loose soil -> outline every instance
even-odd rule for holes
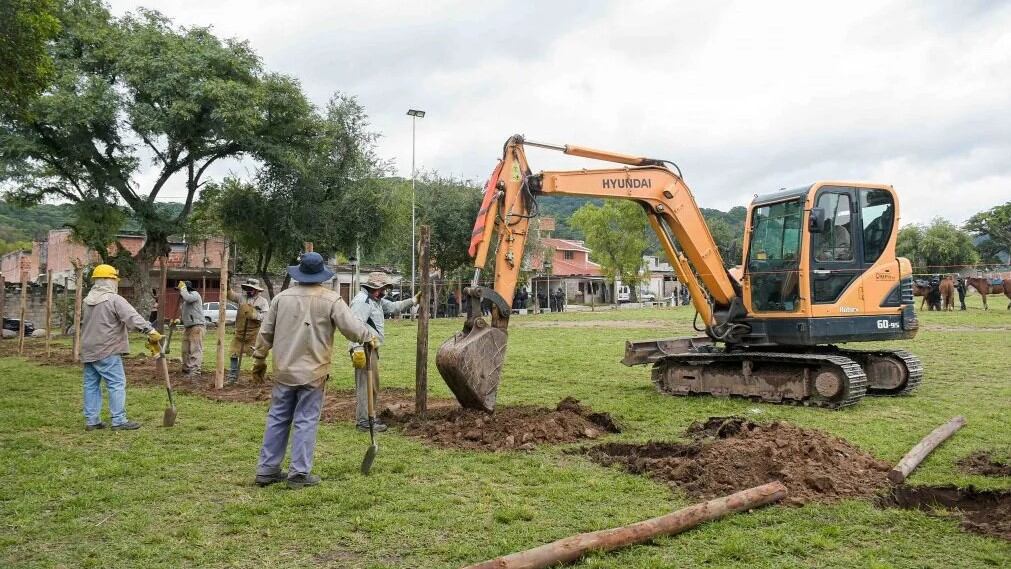
[[[889,495],[878,500],[880,506],[922,510],[929,513],[960,518],[962,527],[966,530],[1011,541],[1011,491],[982,491],[971,488],[958,488],[954,486],[924,487],[904,486],[895,487]],[[947,510],[942,514],[939,509]]]
[[[1011,464],[994,459],[989,452],[982,451],[978,451],[971,454],[967,457],[959,461],[958,465],[963,472],[986,476],[1011,476]]]
[[[798,505],[813,501],[832,502],[848,498],[871,498],[889,486],[886,474],[890,467],[844,440],[818,431],[804,429],[782,422],[760,425],[739,417],[715,417],[691,426],[686,433],[691,438],[691,443],[649,442],[644,444],[608,443],[583,450],[596,462],[606,465],[617,465],[634,474],[644,474],[696,498],[705,499],[721,496],[776,480],[783,482],[790,491],[785,503]]]
[[[501,407],[492,414],[466,409],[431,409],[424,417],[390,411],[383,414],[384,421],[400,428],[406,435],[422,438],[442,447],[475,450],[499,451],[504,450],[532,450],[541,444],[558,444],[598,438],[607,434],[620,432],[620,428],[609,414],[593,412],[571,397],[566,397],[553,409],[529,406]]]

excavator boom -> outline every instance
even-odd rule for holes
[[[463,331],[444,342],[437,355],[437,364],[443,376],[463,406],[493,411],[506,349],[509,316],[537,195],[563,195],[633,200],[641,205],[680,281],[688,285],[693,303],[712,336],[722,339],[732,336],[739,326],[733,322],[744,315],[739,288],[728,274],[704,218],[691,193],[679,174],[666,167],[664,161],[570,145],[561,146],[528,141],[516,134],[505,143],[503,156],[486,185],[481,208],[475,224],[470,250],[474,258],[475,274],[467,293],[471,296],[471,310]],[[620,168],[532,173],[526,159],[525,146],[557,150],[566,154],[627,165]],[[494,287],[490,290],[479,285],[493,241],[495,245]],[[493,302],[490,324],[480,315],[479,306],[482,299]]]

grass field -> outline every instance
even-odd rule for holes
[[[489,453],[441,450],[393,432],[383,435],[373,475],[365,479],[357,471],[368,440],[348,424],[322,425],[315,470],[326,479],[321,487],[295,492],[280,487],[256,488],[251,482],[263,427],[265,404],[220,403],[197,397],[180,397],[178,426],[170,430],[158,427],[165,403],[163,390],[133,387],[128,392],[129,417],[145,424],[139,432],[84,432],[80,408],[80,372],[77,368],[52,366],[0,357],[0,567],[457,567],[580,532],[615,526],[672,511],[690,500],[648,479],[597,466],[556,446],[533,451]],[[714,415],[744,414],[760,422],[779,419],[842,436],[879,458],[893,463],[932,428],[958,413],[966,416],[968,425],[930,457],[909,479],[913,485],[955,484],[993,489],[1011,489],[1011,478],[961,474],[954,463],[974,450],[991,450],[998,459],[1011,457],[1011,314],[1001,308],[984,313],[974,295],[967,313],[920,313],[922,328],[916,339],[904,345],[923,358],[927,376],[912,397],[870,398],[839,412],[707,397],[673,398],[655,393],[645,367],[627,368],[618,364],[625,341],[690,334],[692,312],[687,309],[609,311],[514,318],[499,405],[531,404],[551,406],[570,394],[596,410],[612,413],[625,429],[611,440],[675,439],[691,422]],[[964,532],[955,521],[915,511],[878,508],[864,500],[831,505],[775,506],[712,523],[681,535],[585,560],[578,567],[1011,567],[1011,543]],[[382,385],[413,387],[415,328],[408,322],[391,322],[383,355]],[[351,366],[341,354],[329,389],[351,389]],[[433,321],[431,351],[460,326],[461,321]],[[433,395],[449,396],[432,362],[430,383]],[[214,341],[208,341],[207,369],[211,368]]]

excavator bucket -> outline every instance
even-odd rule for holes
[[[463,407],[482,410],[490,413],[494,411],[507,342],[507,334],[504,330],[489,325],[481,318],[475,318],[465,326],[464,330],[455,334],[443,343],[437,352],[436,363],[441,375]]]

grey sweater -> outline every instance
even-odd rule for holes
[[[130,328],[146,333],[152,330],[150,323],[144,318],[122,297],[117,294],[110,294],[94,305],[85,304],[83,308],[81,338],[81,362],[88,363],[97,361],[112,355],[129,353],[128,332]]]
[[[186,289],[187,290],[180,289],[180,296],[182,301],[181,310],[181,320],[184,327],[187,328],[198,325],[203,326],[205,322],[203,314],[202,299],[197,291]]]

